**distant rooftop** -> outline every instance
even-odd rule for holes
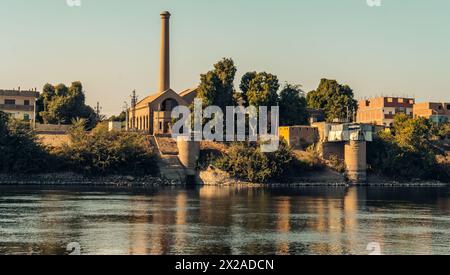
[[[18,96],[31,97],[35,97],[35,98],[39,97],[39,93],[36,89],[32,90],[14,90],[16,89],[10,90],[6,90],[0,89],[0,96]]]

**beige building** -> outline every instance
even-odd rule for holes
[[[32,91],[10,90],[0,90],[0,111],[4,112],[19,120],[30,121],[34,121],[35,106],[36,100],[39,96],[39,94],[36,90]]]
[[[414,105],[413,110],[414,117],[424,117],[431,120],[436,123],[441,123],[450,122],[450,103],[440,103],[425,102],[421,103],[418,103]]]
[[[279,137],[285,140],[288,144],[290,146],[297,149],[303,149],[309,146],[318,142],[320,138],[318,128],[313,126],[284,126],[279,128]]]
[[[357,114],[357,123],[364,123],[377,125],[384,126],[393,126],[394,118],[396,114],[403,113],[412,116],[413,114],[413,107],[415,103],[415,99],[411,98],[391,97],[378,97],[376,98],[372,98],[367,100],[363,100],[359,102]]]
[[[147,132],[154,135],[162,135],[171,133],[171,124],[172,122],[171,113],[173,109],[178,106],[189,106],[193,101],[197,94],[196,89],[189,89],[184,91],[179,94],[174,91],[170,88],[170,34],[169,30],[170,26],[170,18],[171,14],[168,12],[161,12],[162,21],[161,42],[160,65],[160,81],[159,90],[156,94],[146,97],[140,101],[133,107],[129,111],[129,119],[128,123],[129,129]]]

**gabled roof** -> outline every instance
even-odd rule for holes
[[[180,96],[183,97],[193,92],[196,92],[197,88],[191,88],[187,89],[179,93]]]
[[[155,100],[160,94],[153,94],[155,95],[148,96],[143,99],[136,104],[136,106],[147,105]]]
[[[165,92],[152,95],[145,98],[140,101],[136,104],[136,107],[146,106],[151,103],[155,101],[161,97],[167,95],[165,94],[170,93],[175,97],[179,97],[179,100],[183,102],[185,102],[183,98],[178,94],[171,89],[170,89],[166,91]]]

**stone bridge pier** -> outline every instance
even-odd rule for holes
[[[359,184],[366,183],[367,179],[367,142],[371,142],[373,139],[373,125],[357,124],[325,124],[318,128],[322,130],[321,134],[323,159],[329,159],[331,155],[335,155],[339,159],[343,160],[346,165],[346,173],[347,177],[350,182]]]
[[[344,158],[347,170],[347,177],[351,182],[362,183],[367,181],[367,145],[366,141],[356,141],[350,140],[345,145],[345,154]]]

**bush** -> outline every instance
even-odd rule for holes
[[[450,183],[450,152],[447,152],[447,155],[445,156],[442,155],[437,157],[437,164],[435,173],[438,180],[448,183]]]
[[[326,165],[324,163],[323,159],[322,159],[320,150],[314,145],[312,145],[308,147],[306,151],[307,155],[305,156],[308,156],[304,159],[308,165],[311,171],[312,170],[319,170],[323,169]]]
[[[36,137],[31,129],[29,124],[12,119],[11,119],[4,113],[0,111],[0,172],[7,173],[19,173],[23,174],[32,173],[42,173],[51,171],[57,167],[55,166],[58,162],[56,158],[48,153],[44,147],[38,143]]]
[[[67,161],[68,169],[88,175],[120,174],[137,175],[156,175],[158,171],[155,155],[148,139],[144,136],[137,133],[109,132],[106,124],[100,124],[90,133],[84,132],[84,121],[80,121],[75,123],[70,133],[70,145],[64,146],[58,153],[61,157]]]
[[[441,139],[450,139],[450,124],[448,121],[447,123],[443,123],[439,125],[435,126],[435,128],[436,136]]]
[[[347,169],[347,167],[344,160],[340,159],[338,156],[334,155],[330,155],[329,159],[328,160],[328,164],[331,169],[339,173],[345,173]]]
[[[394,128],[392,133],[380,132],[374,142],[368,143],[368,159],[369,169],[373,172],[396,179],[403,180],[408,180],[415,179],[448,181],[449,173],[448,164],[444,162],[438,163],[435,148],[431,142],[436,136],[432,133],[436,133],[435,127],[430,120],[423,118],[410,118],[403,114],[395,116]]]
[[[406,148],[398,145],[393,137],[389,134],[383,133],[372,142],[368,144],[368,160],[369,170],[375,173],[399,180],[408,180],[416,178],[421,179],[436,179],[436,157],[432,151],[433,150],[423,150],[419,151],[415,150],[409,150]]]
[[[270,153],[263,153],[260,149],[259,143],[240,142],[232,144],[227,154],[217,159],[215,165],[219,168],[230,173],[232,177],[251,182],[265,183],[271,180],[280,178],[285,174],[286,170],[293,160],[292,150],[286,143],[282,141],[278,151]]]

